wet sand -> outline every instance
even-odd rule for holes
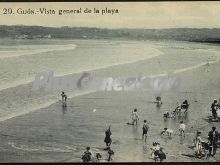
[[[194,150],[190,149],[195,134],[198,129],[202,131],[202,138],[206,139],[208,132],[214,124],[220,132],[219,123],[209,123],[204,119],[211,114],[210,110],[210,106],[213,100],[220,97],[220,73],[219,75],[220,66],[219,62],[213,64],[207,65],[191,70],[176,74],[183,79],[181,87],[174,92],[167,92],[162,94],[163,105],[159,108],[153,103],[154,99],[154,95],[149,92],[98,92],[68,99],[67,108],[63,110],[60,101],[48,107],[25,115],[12,118],[1,123],[0,127],[1,133],[1,139],[0,146],[1,150],[0,159],[1,162],[81,162],[81,156],[87,146],[90,146],[93,152],[100,152],[105,156],[104,132],[107,126],[111,124],[112,138],[113,142],[112,147],[115,153],[113,160],[115,162],[148,162],[153,161],[150,156],[152,144],[153,141],[158,141],[164,149],[167,154],[167,161],[175,162],[216,161],[220,161],[219,149],[218,148],[216,156],[205,160],[198,159],[182,156],[181,154],[193,154]],[[187,117],[182,118],[163,120],[163,111],[172,111],[181,101],[188,99],[190,106]],[[129,68],[131,68],[130,73],[139,73],[141,63],[134,63],[136,64],[119,66],[114,68],[117,77],[122,72],[129,74]],[[150,129],[148,135],[147,143],[142,142],[141,138],[142,130],[142,123],[144,119],[147,119],[150,125]],[[134,108],[138,109],[140,119],[137,127],[125,124],[131,120],[131,112]],[[185,139],[181,138],[178,134],[179,123],[182,119],[186,124],[186,135]],[[164,127],[173,129],[174,133],[171,139],[159,135]],[[105,75],[109,69],[94,72],[98,75]],[[92,109],[96,109],[95,113]]]

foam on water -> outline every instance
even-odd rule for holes
[[[149,50],[149,55],[144,57],[135,59],[131,59],[127,61],[122,62],[118,62],[116,63],[103,66],[92,68],[87,69],[80,72],[67,72],[63,74],[57,74],[57,76],[64,76],[68,75],[73,74],[84,72],[88,72],[98,70],[104,69],[117,66],[122,65],[135,63],[146,60],[159,56],[163,54],[163,52],[159,51],[160,50],[153,48],[149,48],[151,49],[151,53]]]
[[[210,64],[213,64],[219,62],[219,59],[214,61],[203,62],[197,65],[192,66],[180,69],[174,70],[173,72],[169,73],[164,73],[152,75],[148,76],[151,78],[155,78],[157,77],[168,76],[169,74],[173,74],[180,73],[196,69],[200,67],[207,66]]]
[[[157,56],[159,56],[163,54],[164,53],[155,48],[151,47],[151,45],[146,45],[148,49],[147,55],[140,56],[136,56],[136,58],[132,58],[125,60],[118,60],[117,62],[106,64],[108,65],[103,65],[101,62],[100,66],[98,65],[87,67],[85,68],[87,69],[79,69],[79,71],[67,70],[61,73],[55,73],[55,76],[63,76],[67,75],[80,73],[85,72],[93,71],[95,70],[99,70],[103,69],[120,65],[135,63],[141,61],[156,57]],[[22,85],[33,82],[34,81],[34,77],[29,76],[29,77],[20,80],[16,80],[16,82],[8,82],[1,85],[0,86],[0,90],[2,90],[14,87],[21,85]],[[65,48],[59,48],[58,46],[58,49],[53,49],[53,51],[58,50],[69,50]],[[32,54],[34,53],[30,54],[28,55],[34,55]],[[70,47],[69,47],[69,48],[73,49]]]
[[[30,147],[26,145],[20,145],[16,144],[13,142],[9,142],[8,145],[9,145],[15,149],[26,151],[33,152],[37,152],[35,151],[42,152],[64,152],[64,153],[76,151],[78,149],[74,148],[73,148],[69,146],[59,146],[57,147],[53,146],[55,147],[50,146],[52,147],[40,146]]]
[[[59,101],[57,100],[47,100],[49,101],[42,103],[44,104],[33,105],[29,105],[29,107],[27,107],[22,110],[20,110],[10,114],[3,117],[0,117],[0,122],[13,118],[19,116],[27,114],[31,112],[33,112],[40,109],[47,107]],[[88,92],[76,93],[72,93],[68,95],[68,98],[72,99],[71,98],[83,95],[89,94],[93,92],[96,92],[94,91],[86,91]],[[60,106],[62,106],[61,103]]]
[[[70,50],[74,49],[78,46],[74,44],[69,44],[67,45],[28,45],[10,46],[1,46],[0,49],[0,59],[3,58],[7,58],[23,56],[28,55],[33,55],[41,53],[44,53],[52,51]],[[4,50],[1,50],[2,49]]]
[[[208,66],[209,64],[213,64],[219,62],[219,59],[214,61],[203,62],[197,65],[185,68],[174,71],[174,73],[179,73],[191,70],[193,70],[206,65]]]

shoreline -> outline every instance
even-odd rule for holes
[[[133,62],[126,63],[113,65],[106,67],[100,68],[93,70],[83,71],[85,72],[89,72],[94,73],[102,71],[104,69],[108,70],[116,66],[117,67],[122,67],[131,64],[138,64],[140,62],[144,62],[148,60],[149,58],[141,60],[140,60]],[[1,118],[0,117],[0,122],[13,118],[18,116],[23,115],[39,110],[43,108],[47,108],[49,106],[53,104],[55,104],[58,102],[51,102],[50,104],[46,103],[45,105],[39,106],[42,108],[34,108],[34,110],[31,110],[26,112],[22,112],[18,115],[19,114],[12,114],[8,116]],[[219,62],[219,58],[218,60],[209,62],[210,63],[202,63],[195,66],[185,68],[176,70],[171,74],[174,75],[180,73],[180,74],[192,70],[202,67],[208,64],[209,65],[211,65]],[[164,76],[166,77],[169,74],[167,73],[160,73],[162,74],[158,74],[151,76],[153,75],[149,75],[146,77],[153,78]],[[55,77],[62,77],[67,75],[71,75],[80,74],[78,73],[70,73],[72,74],[67,74],[60,76],[59,75]],[[33,83],[31,82],[30,82],[26,84],[22,84],[18,86],[29,85],[30,85]],[[78,97],[78,95],[84,95],[83,93],[79,93],[79,94],[75,96],[72,96],[69,98]],[[153,57],[151,58],[154,58],[156,57],[160,55],[158,55]],[[95,91],[91,92],[87,92],[90,93],[94,93]],[[8,88],[4,89],[2,90],[7,90]],[[12,88],[14,87],[9,87]]]
[[[102,72],[105,72],[112,69],[117,68],[114,70],[121,70],[121,68],[128,67],[130,65],[138,66],[138,64],[143,63],[143,64],[147,62],[148,62],[149,58],[141,60],[140,60],[133,62],[125,63],[121,64],[113,65],[107,67],[96,69],[89,70],[92,74],[94,73],[96,74],[97,72],[97,76],[102,75],[103,75]],[[191,67],[187,67],[183,69],[178,69],[171,74],[174,75],[177,73],[185,72],[185,71],[197,69],[197,68],[202,67],[205,65],[206,65],[205,62],[201,64],[200,64],[195,67],[196,66]],[[0,119],[0,122],[4,120],[6,120],[20,115],[24,115],[35,111],[35,110],[39,110],[39,108],[34,108],[34,110],[30,110],[22,112],[21,111],[19,115],[15,114],[10,114],[7,118],[7,116],[2,119]],[[160,74],[152,74],[155,76],[149,75],[146,77],[156,77],[165,76],[169,74],[167,73],[164,73]],[[46,103],[44,104],[47,106],[39,106],[41,107],[40,109],[48,106],[49,105],[58,103],[53,101],[50,104]],[[157,56],[152,57],[149,59],[154,61],[159,57],[156,57],[161,55],[157,55]],[[162,56],[166,53],[159,49],[156,49],[162,53],[161,57]],[[26,84],[18,85],[20,86],[30,85],[29,86],[33,83],[29,82],[31,83]],[[70,74],[64,74],[67,75],[73,75],[77,73],[72,73]],[[219,60],[217,60],[213,62],[215,63],[216,62],[219,62]],[[156,45],[154,49],[158,48],[157,47]],[[213,61],[212,60],[209,64],[211,64]],[[33,106],[36,107],[38,107],[38,105]],[[59,76],[57,77],[63,77],[61,76],[57,75]],[[3,89],[5,90],[9,89],[8,87],[7,89]],[[84,71],[84,72],[88,72],[89,71]],[[140,72],[135,72],[138,73]],[[131,75],[132,77],[132,74]]]

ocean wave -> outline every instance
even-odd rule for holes
[[[54,51],[56,51],[71,50],[76,48],[78,46],[75,44],[70,44],[66,45],[33,45],[23,46],[25,45],[14,46],[8,47],[10,46],[4,47],[2,48],[7,49],[11,48],[9,49],[11,50],[1,50],[0,48],[0,59],[5,58],[9,58],[22,56],[31,55],[35,55],[40,53],[44,53]]]
[[[203,62],[199,64],[187,67],[180,69],[178,69],[168,73],[164,73],[152,75],[151,75],[147,77],[153,78],[165,76],[169,75],[174,74],[180,73],[192,70],[199,68],[199,67],[208,66],[211,64],[217,63],[219,62],[219,58],[218,60]]]
[[[84,72],[89,72],[98,70],[105,69],[112,67],[123,65],[135,63],[146,60],[159,56],[163,54],[164,53],[155,48],[149,48],[152,50],[151,55],[148,56],[143,58],[135,59],[125,62],[120,62],[113,64],[111,64],[99,67],[92,67],[88,69],[76,72],[71,71],[67,71],[61,74],[56,74],[55,72],[56,76],[62,77],[60,76],[65,76],[69,75],[76,74]],[[14,82],[9,83],[0,86],[0,91],[3,90],[15,87],[22,85],[29,84],[27,83],[32,83],[34,81],[34,77],[31,77],[31,78],[23,80],[21,80]]]
[[[210,66],[208,65],[213,64],[219,62],[219,58],[218,60],[212,61],[203,62],[197,65],[195,65],[193,66],[180,69],[177,70],[172,73],[179,73],[187,71],[196,69],[203,66]]]

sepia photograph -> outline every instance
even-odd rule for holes
[[[69,162],[76,163],[163,162],[220,162],[220,156],[220,1],[190,1],[182,2],[160,1],[158,2],[13,2],[0,2],[0,149],[0,163],[65,163]]]

